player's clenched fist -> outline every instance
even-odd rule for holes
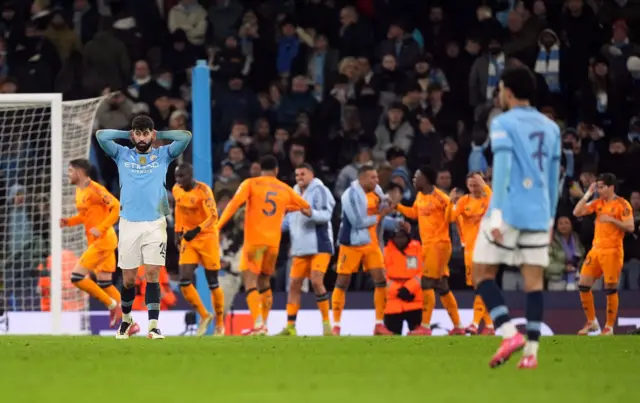
[[[66,218],[61,218],[59,222],[59,226],[62,228],[66,227],[70,224],[68,224],[69,220]]]

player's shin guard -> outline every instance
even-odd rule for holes
[[[196,289],[192,283],[190,279],[181,279],[179,284],[181,292],[186,301],[192,306],[201,317],[207,317],[209,314],[201,300],[199,295]]]
[[[435,293],[433,289],[423,289],[422,294],[423,292],[423,299],[422,322],[422,326],[430,328],[431,318],[436,304]]]
[[[92,280],[83,274],[77,273],[72,273],[71,277],[71,281],[74,286],[90,295],[100,301],[103,305],[109,309],[113,309],[117,305],[117,301],[111,297]]]
[[[332,307],[334,326],[340,326],[341,318],[344,308],[346,301],[346,291],[338,286],[336,286],[333,291],[332,296]]]
[[[213,306],[216,319],[216,326],[220,326],[224,325],[224,293],[219,284],[218,277],[218,270],[207,270],[205,272],[207,280],[211,294],[212,300],[212,306]]]
[[[619,295],[616,289],[606,289],[605,291],[607,304],[606,309],[606,327],[611,327],[612,329],[615,325],[617,317],[619,304]]]
[[[481,281],[477,286],[477,291],[484,302],[486,307],[490,314],[496,328],[502,331],[502,336],[505,338],[510,338],[517,334],[517,329],[510,321],[509,311],[505,304],[503,296],[495,280],[492,279]]]
[[[440,300],[447,312],[451,320],[454,327],[461,327],[460,319],[457,302],[452,292],[448,289],[440,292]]]
[[[256,288],[251,288],[246,291],[246,300],[248,307],[254,323],[254,327],[258,327],[263,325],[262,310],[262,299]]]
[[[273,297],[272,290],[270,287],[265,289],[259,290],[260,295],[262,300],[262,318],[265,324],[267,323],[269,314],[273,304]]]
[[[149,326],[149,330],[156,329],[158,328],[158,321],[160,310],[160,284],[156,282],[155,283],[147,282],[145,290],[145,302],[148,312]]]
[[[111,280],[99,280],[97,283],[99,287],[105,291],[108,295],[119,303],[121,301],[121,297],[120,293]]]
[[[374,298],[375,316],[376,324],[380,324],[383,323],[384,317],[384,313],[386,306],[387,290],[387,286],[386,282],[379,282],[374,284]]]
[[[123,315],[123,321],[128,322],[132,322],[131,314],[133,303],[135,298],[136,292],[135,286],[129,288],[123,287],[121,291],[121,304]]]
[[[329,294],[325,292],[325,293],[320,295],[316,295],[316,298],[317,306],[321,314],[322,319],[323,323],[329,321]]]
[[[594,299],[593,294],[591,290],[591,287],[587,286],[579,286],[580,298],[584,313],[588,322],[592,322],[596,320],[596,315],[595,310]]]

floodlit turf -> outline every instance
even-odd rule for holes
[[[517,370],[515,358],[499,369],[489,370],[487,362],[498,344],[498,339],[485,337],[379,338],[368,337],[286,338],[271,337],[253,338],[204,338],[176,337],[163,340],[131,339],[122,341],[104,337],[4,337],[0,338],[0,401],[10,403],[34,402],[53,403],[151,402],[155,403],[318,402],[328,403],[411,402],[542,402],[637,402],[640,371],[640,337],[630,336],[602,337],[556,337],[544,339],[541,345],[539,369],[525,372]]]

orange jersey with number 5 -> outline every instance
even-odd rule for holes
[[[246,203],[244,230],[245,244],[278,247],[281,239],[281,228],[284,217],[287,212],[310,208],[309,204],[289,186],[275,177],[269,176],[263,176],[244,180],[232,199],[222,213],[218,225],[218,229],[223,228],[239,207]]]
[[[172,191],[175,201],[175,228],[176,232],[183,232],[188,231],[200,226],[202,235],[215,232],[215,226],[218,216],[216,203],[211,188],[203,182],[196,181],[195,187],[187,191],[177,184],[173,187]]]
[[[609,201],[597,199],[587,204],[586,209],[589,214],[595,213],[596,217],[593,244],[593,249],[623,249],[623,241],[625,233],[621,228],[611,223],[606,223],[600,222],[598,218],[602,215],[609,216],[617,220],[623,221],[629,218],[632,211],[631,205],[624,199],[620,197],[616,197]]]

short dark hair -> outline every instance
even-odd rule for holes
[[[261,157],[259,161],[261,170],[264,171],[275,171],[278,167],[279,166],[278,161],[276,157],[272,155],[266,155],[262,157]]]
[[[430,185],[434,185],[436,181],[437,177],[437,173],[436,170],[431,167],[427,165],[423,165],[419,170],[422,174],[426,178]]]
[[[69,165],[76,169],[79,169],[83,171],[85,175],[90,176],[91,176],[93,170],[93,166],[92,165],[88,159],[74,159],[69,162]]]
[[[310,171],[310,172],[315,174],[314,168],[313,168],[311,164],[307,163],[304,163],[297,166],[296,169],[306,169]]]
[[[244,152],[245,151],[243,146],[241,144],[237,143],[232,143],[229,147],[227,151],[228,152],[232,149],[237,148]]]
[[[189,163],[182,163],[176,167],[176,170],[180,170],[181,171],[183,170],[192,172],[193,170],[193,166]]]
[[[523,100],[532,101],[535,99],[537,88],[536,79],[532,71],[526,66],[507,67],[503,72],[501,78],[504,88],[508,88],[513,94],[516,99]]]
[[[133,118],[131,125],[131,129],[134,130],[154,130],[154,123],[152,119],[148,116],[146,115],[140,115]]]
[[[360,176],[366,173],[371,171],[375,171],[375,169],[373,166],[369,165],[364,165],[358,168],[358,176]]]
[[[602,182],[607,186],[615,186],[617,182],[617,179],[615,175],[611,173],[603,173],[598,176],[597,180],[598,182]]]
[[[484,178],[484,176],[482,172],[480,171],[472,171],[467,174],[467,180],[475,176],[473,175],[479,175]],[[444,170],[440,170],[441,173]]]

